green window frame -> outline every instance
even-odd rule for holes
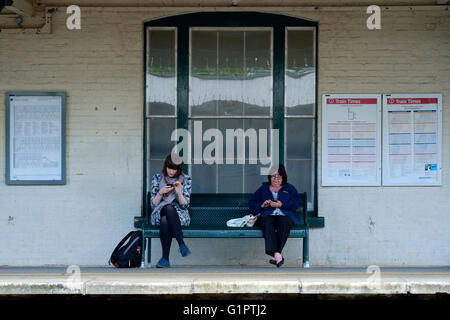
[[[145,22],[143,31],[144,47],[144,96],[143,117],[144,121],[143,130],[143,175],[142,216],[146,216],[149,209],[146,204],[146,197],[149,187],[149,178],[147,165],[149,161],[148,152],[148,120],[161,118],[173,119],[177,128],[189,129],[189,103],[190,33],[192,28],[271,28],[273,37],[273,106],[272,121],[273,129],[279,129],[279,140],[280,150],[279,159],[281,163],[285,163],[286,150],[285,130],[287,121],[291,119],[312,119],[312,160],[312,174],[313,195],[307,194],[312,204],[308,209],[312,218],[317,217],[318,208],[317,193],[317,128],[318,74],[318,22],[276,14],[253,12],[200,12],[173,16]],[[147,113],[147,95],[147,31],[152,30],[175,30],[175,48],[177,101],[174,114],[153,116]],[[314,46],[315,82],[314,102],[311,115],[291,115],[285,113],[285,82],[287,57],[286,53],[287,31],[305,27],[314,31]],[[183,170],[188,169],[185,165]]]

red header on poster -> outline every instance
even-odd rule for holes
[[[331,99],[327,99],[327,104],[356,104],[354,105],[363,104],[377,104],[377,99],[373,98],[356,99],[354,98],[333,98]]]
[[[387,103],[390,104],[436,104],[438,103],[438,99],[436,98],[387,98]]]

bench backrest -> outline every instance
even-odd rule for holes
[[[248,206],[248,202],[252,195],[253,194],[213,194],[197,193],[191,195],[189,211],[191,218],[191,225],[204,227],[206,228],[210,227],[225,226],[228,220],[242,217],[249,214]],[[301,193],[300,196],[301,204],[299,210],[297,210],[297,217],[301,225],[302,224],[307,224],[306,199],[306,193]],[[148,204],[150,207],[150,193],[148,199]]]
[[[248,208],[248,203],[253,194],[230,193],[224,194],[198,193],[195,193],[191,194],[190,207],[237,207]]]

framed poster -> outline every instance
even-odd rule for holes
[[[325,94],[322,98],[322,186],[381,186],[381,94]]]
[[[407,186],[441,185],[441,156],[442,134],[442,94],[388,94],[383,96],[383,185],[390,186]]]
[[[66,184],[65,144],[66,116],[66,94],[62,92],[7,92],[5,97],[6,113],[6,184]]]

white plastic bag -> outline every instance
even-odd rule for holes
[[[227,226],[230,227],[244,227],[250,219],[251,219],[252,215],[246,215],[245,217],[239,218],[231,219],[227,221]]]
[[[227,226],[230,227],[243,227],[245,226],[249,227],[253,227],[259,215],[253,216],[255,215],[250,214],[241,218],[237,218],[233,219],[227,221]]]
[[[253,227],[257,220],[260,215],[261,214],[254,215],[250,214],[251,218],[247,221],[246,226],[249,227]]]

